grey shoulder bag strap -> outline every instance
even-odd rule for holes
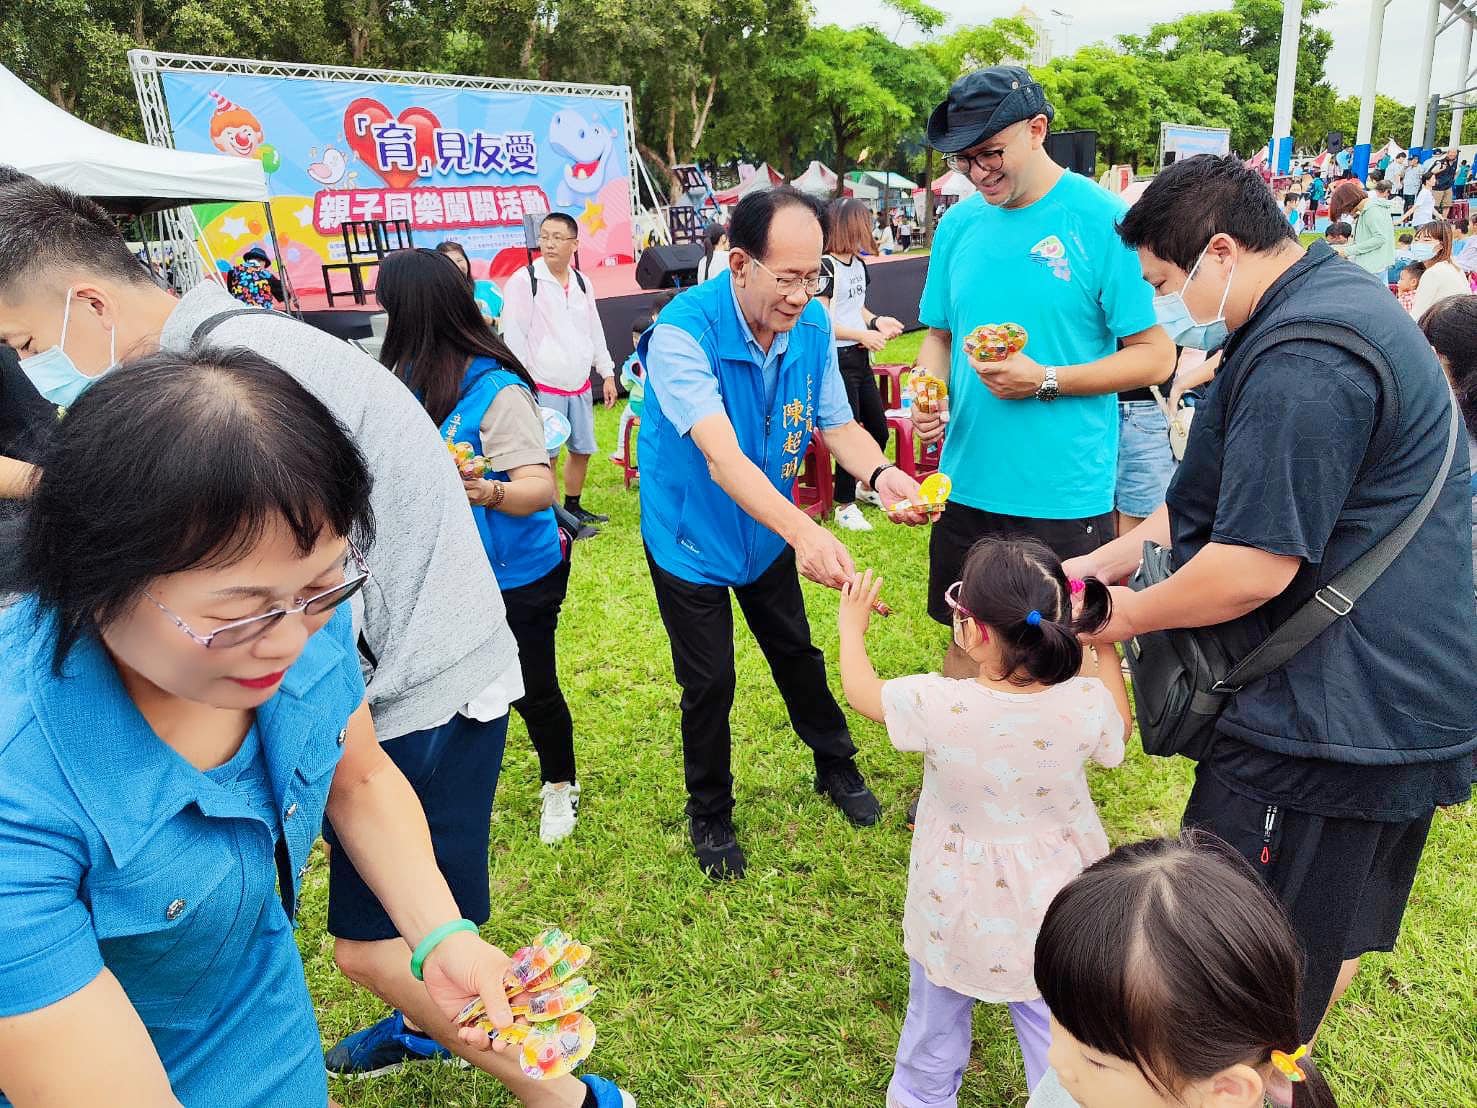
[[[191,346],[196,345],[222,322],[235,317],[249,315],[276,317],[287,319],[294,318],[273,309],[248,307],[224,310],[209,317],[200,323],[191,334]]]
[[[1360,597],[1393,562],[1429,516],[1452,470],[1461,424],[1455,397],[1448,389],[1450,404],[1449,434],[1444,459],[1423,498],[1399,524],[1359,558],[1322,587],[1211,688],[1214,693],[1233,693],[1279,668],[1338,619],[1349,614]],[[1298,323],[1274,330],[1247,355],[1248,360],[1273,345],[1293,339],[1314,338],[1351,350],[1369,362],[1381,376],[1385,414],[1383,439],[1391,439],[1397,426],[1398,400],[1384,355],[1354,331],[1334,324]],[[1237,394],[1234,389],[1227,408],[1228,414]]]

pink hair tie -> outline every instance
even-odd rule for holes
[[[1069,588],[1071,595],[1075,596],[1085,592],[1085,582],[1081,579],[1069,579]]]

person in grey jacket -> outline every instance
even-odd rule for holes
[[[437,860],[465,916],[477,924],[489,918],[487,851],[488,825],[511,701],[522,693],[517,654],[495,578],[481,547],[459,476],[435,427],[410,393],[375,361],[345,343],[288,316],[243,307],[215,283],[202,284],[178,299],[158,287],[130,253],[113,220],[95,202],[25,177],[0,186],[0,340],[17,350],[22,370],[45,399],[62,411],[120,360],[162,348],[183,350],[204,342],[217,347],[245,346],[279,364],[329,408],[363,453],[374,481],[371,504],[378,525],[371,578],[354,613],[376,737],[415,786],[432,828]],[[548,1090],[524,1076],[512,1054],[468,1048],[410,971],[403,942],[342,851],[331,852],[329,924],[339,968],[394,1007],[398,1039],[426,1045],[403,1060],[454,1052],[496,1076],[526,1103],[549,1104]],[[202,468],[231,461],[212,457],[207,446],[200,454]],[[456,781],[455,798],[433,784]],[[582,1087],[566,1099],[578,1105]]]

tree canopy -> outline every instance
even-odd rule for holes
[[[660,5],[622,0],[239,0],[227,10],[213,0],[29,0],[0,7],[0,62],[64,108],[101,127],[136,138],[142,133],[125,56],[130,47],[231,56],[631,85],[640,152],[658,179],[675,163],[696,160],[723,166],[741,158],[771,161],[789,175],[817,156],[842,174],[864,156],[869,166],[916,174],[924,161],[923,125],[952,80],[972,69],[1030,55],[1034,33],[1018,18],[949,28],[944,13],[923,0],[885,0],[889,14],[879,26],[814,25],[808,0],[665,0]],[[1057,111],[1055,127],[1096,129],[1103,162],[1152,165],[1162,122],[1228,127],[1234,150],[1249,155],[1270,138],[1282,0],[1235,0],[1229,10],[1194,12],[1054,59],[1035,70]],[[1304,0],[1294,115],[1295,140],[1301,148],[1318,149],[1330,130],[1354,139],[1359,101],[1337,95],[1324,73],[1332,37],[1309,21],[1333,0]],[[1408,136],[1414,108],[1380,96],[1375,111],[1375,143]],[[1477,111],[1468,127],[1477,138]]]

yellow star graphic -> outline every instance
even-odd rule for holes
[[[579,221],[586,231],[593,234],[605,229],[606,224],[603,218],[603,204],[588,201],[583,211],[579,217]]]

